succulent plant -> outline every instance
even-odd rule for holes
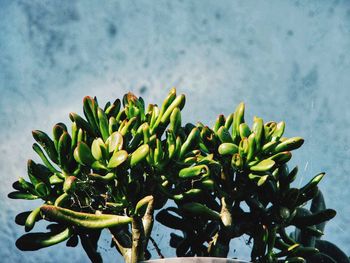
[[[55,223],[48,226],[50,231],[46,233],[28,233],[19,238],[16,243],[17,247],[22,250],[35,250],[67,240],[68,247],[76,245],[79,237],[82,245],[93,262],[101,262],[102,258],[96,249],[102,228],[109,228],[113,243],[127,262],[136,262],[150,257],[147,247],[153,223],[154,210],[162,207],[170,197],[180,198],[181,193],[172,193],[172,186],[167,178],[177,176],[181,169],[188,167],[192,164],[183,160],[192,149],[194,138],[187,135],[181,126],[181,111],[185,103],[185,95],[176,96],[176,90],[172,89],[160,108],[156,105],[150,105],[145,109],[144,101],[130,93],[124,96],[122,102],[118,99],[111,103],[107,103],[103,109],[98,106],[97,98],[85,97],[83,102],[85,119],[74,113],[70,114],[72,130],[70,135],[65,124],[59,123],[54,126],[52,139],[43,131],[33,131],[34,143],[33,148],[42,160],[43,164],[38,164],[31,160],[28,161],[28,170],[29,182],[22,177],[12,185],[17,190],[9,194],[10,199],[42,199],[45,203],[34,210],[18,214],[16,218],[17,223],[25,226],[25,232],[32,231],[36,221],[44,219]]]
[[[326,262],[348,262],[348,258],[332,244],[319,238],[322,234],[325,222],[335,217],[335,211],[325,207],[322,195],[317,186],[325,173],[318,174],[305,186],[298,188],[291,186],[297,175],[297,168],[288,171],[287,162],[292,158],[291,151],[300,147],[304,143],[301,137],[283,138],[285,122],[269,122],[264,124],[262,118],[255,118],[251,129],[244,121],[244,103],[240,104],[235,111],[226,118],[222,115],[217,118],[214,127],[210,128],[201,123],[181,125],[181,111],[185,103],[185,95],[176,95],[176,90],[172,89],[160,107],[151,104],[146,108],[143,100],[130,93],[101,108],[96,98],[85,97],[83,101],[84,118],[73,112],[69,115],[72,122],[70,132],[64,123],[54,125],[52,138],[42,131],[32,131],[35,142],[32,147],[42,160],[42,164],[28,160],[28,180],[20,178],[12,185],[16,191],[9,193],[10,199],[42,199],[43,204],[31,211],[23,212],[17,215],[15,221],[25,227],[26,233],[17,240],[16,245],[20,250],[36,250],[66,241],[66,246],[76,246],[80,242],[92,262],[103,262],[98,249],[98,243],[102,229],[109,229],[111,236],[111,243],[128,263],[150,259],[148,245],[153,228],[155,211],[160,210],[156,216],[157,221],[173,229],[181,230],[183,235],[171,234],[170,245],[175,248],[178,256],[210,256],[227,257],[230,240],[246,234],[250,237],[248,243],[252,243],[251,261],[268,262],[317,262],[322,259]],[[31,233],[39,219],[48,221],[47,232]],[[167,200],[172,200],[178,207],[166,207]],[[297,227],[295,232],[288,234],[286,228],[292,226]],[[305,204],[312,199],[310,211],[305,208]],[[339,261],[340,254],[343,261]]]
[[[336,213],[333,209],[326,209],[321,192],[317,186],[325,174],[321,173],[317,175],[301,188],[296,188],[291,185],[296,178],[298,167],[289,171],[287,163],[292,157],[291,151],[300,147],[304,140],[299,137],[288,138],[282,137],[285,129],[285,122],[268,122],[264,124],[261,118],[255,117],[251,129],[244,121],[244,104],[242,103],[226,119],[222,114],[217,117],[214,127],[210,128],[200,123],[196,125],[199,135],[196,157],[197,165],[184,169],[196,171],[185,177],[179,172],[178,181],[183,185],[199,185],[199,189],[209,191],[205,194],[193,197],[185,202],[175,200],[177,207],[169,207],[162,210],[157,214],[157,220],[168,226],[182,231],[183,235],[171,234],[170,245],[176,249],[177,256],[208,256],[227,257],[230,240],[244,235],[249,235],[248,245],[252,245],[251,260],[257,262],[350,262],[340,249],[331,249],[334,245],[326,241],[318,239],[323,235],[324,223],[334,217]],[[289,236],[286,229],[291,226],[297,227],[294,235]],[[304,207],[309,200],[313,200],[310,211]]]

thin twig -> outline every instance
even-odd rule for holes
[[[162,260],[164,258],[163,254],[162,254],[160,249],[156,242],[155,241],[150,235],[149,238],[155,248],[158,255]]]

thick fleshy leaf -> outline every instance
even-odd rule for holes
[[[191,150],[192,150],[197,143],[199,139],[200,133],[198,128],[196,127],[192,129],[187,138],[184,142],[181,147],[180,154],[179,158],[181,159],[183,157]]]
[[[79,142],[78,145],[74,151],[74,157],[77,162],[83,165],[90,165],[95,161],[94,157],[93,157],[89,147],[83,142]]]
[[[38,207],[31,212],[26,219],[25,224],[25,231],[28,232],[32,230],[34,226],[36,221],[38,221],[38,220],[40,216],[40,207]]]
[[[234,143],[238,143],[237,141],[240,135],[240,132],[239,127],[241,123],[244,123],[244,116],[245,106],[243,102],[241,102],[236,108],[234,114],[233,126],[232,133],[232,137],[234,141]]]
[[[258,172],[262,172],[270,170],[275,164],[275,161],[274,161],[270,159],[266,159],[262,161],[255,165],[250,168],[252,172],[253,171]]]
[[[46,185],[45,183],[41,182],[35,185],[35,190],[41,198],[45,198],[50,194],[50,190]]]
[[[82,118],[82,117],[75,113],[70,113],[69,116],[72,121],[76,123],[78,127],[85,131],[92,136],[97,136],[96,132],[94,130],[89,123]]]
[[[298,148],[304,143],[304,139],[300,137],[292,137],[294,138],[290,138],[280,143],[275,147],[274,151],[277,152],[286,151],[290,151]]]
[[[222,143],[233,143],[233,140],[230,133],[229,132],[225,127],[226,126],[222,126],[218,129],[217,134],[219,138]]]
[[[202,176],[208,176],[210,171],[209,170],[208,166],[204,165],[196,165],[198,166],[194,166],[181,169],[179,173],[179,177],[182,178],[190,178]]]
[[[58,142],[60,138],[63,133],[63,132],[67,132],[67,126],[63,123],[56,123],[58,124],[54,125],[53,130],[53,136],[54,144],[57,151],[58,148]]]
[[[58,171],[52,164],[48,159],[40,146],[36,143],[34,143],[32,147],[33,147],[33,149],[39,156],[42,160],[46,167],[53,173],[59,172]]]
[[[261,118],[255,117],[254,116],[254,121],[252,129],[253,133],[254,131],[256,144],[257,151],[260,151],[262,147],[264,136],[263,120]]]
[[[220,214],[217,212],[200,203],[193,202],[191,203],[186,203],[181,206],[181,209],[193,215],[206,217],[212,220],[221,220]]]
[[[310,215],[305,215],[298,213],[298,212],[302,210],[298,209],[297,212],[296,216],[293,218],[292,223],[293,224],[300,228],[308,226],[316,225],[329,220],[336,216],[336,211],[332,209],[326,209]]]
[[[93,156],[95,160],[101,160],[104,156],[105,154],[103,153],[105,146],[103,140],[100,138],[98,138],[94,140],[91,147],[91,151]]]
[[[121,150],[123,147],[123,136],[118,132],[113,132],[108,138],[106,142],[106,143],[108,146],[108,150],[110,153],[112,152]]]
[[[66,132],[63,132],[63,133],[60,138],[58,144],[58,150],[57,148],[58,154],[58,158],[60,166],[67,170],[69,169],[69,163],[71,156],[71,139],[70,135]]]
[[[15,191],[8,194],[8,196],[9,198],[14,199],[21,199],[30,200],[34,200],[40,198],[36,195],[30,194],[29,193],[25,193],[17,191]]]
[[[241,123],[239,126],[239,133],[241,138],[248,138],[251,133],[251,131],[249,127],[246,123]]]
[[[171,112],[170,121],[170,125],[169,130],[175,133],[176,134],[178,130],[181,126],[181,113],[180,109],[176,107],[172,113]]]
[[[125,150],[122,150],[114,152],[108,163],[107,167],[111,169],[111,168],[115,168],[117,167],[127,160],[128,156],[128,154]]]
[[[132,219],[127,216],[123,216],[108,214],[93,214],[78,212],[72,210],[54,206],[48,205],[43,205],[41,208],[41,212],[46,216],[55,221],[72,224],[78,226],[88,228],[95,228],[99,229],[102,228],[106,228],[115,226],[119,226],[130,223]]]
[[[146,158],[149,152],[149,148],[148,144],[144,144],[137,149],[130,155],[129,156],[130,162],[130,166],[133,167],[137,165],[140,162]]]
[[[32,134],[34,138],[40,145],[45,151],[51,160],[56,163],[58,162],[57,153],[54,142],[53,142],[47,134],[39,130],[34,130],[32,133]]]

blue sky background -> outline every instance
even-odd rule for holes
[[[246,103],[247,119],[249,123],[256,114],[266,120],[287,121],[287,136],[303,136],[306,141],[303,147],[294,154],[292,165],[299,164],[300,174],[296,184],[300,186],[317,173],[325,170],[327,175],[321,185],[329,207],[336,209],[339,213],[326,229],[326,238],[337,243],[346,253],[350,255],[350,208],[349,204],[350,196],[350,112],[348,108],[350,99],[350,1],[236,1],[224,0],[170,1],[38,1],[0,0],[0,162],[1,166],[0,203],[0,257],[7,262],[57,262],[63,260],[85,263],[87,259],[81,249],[66,248],[62,245],[35,252],[24,253],[15,249],[14,241],[25,231],[15,225],[13,219],[17,213],[35,207],[35,202],[23,202],[6,199],[13,181],[20,176],[26,176],[26,159],[37,158],[31,148],[31,130],[38,129],[49,132],[56,122],[69,122],[68,112],[82,113],[82,98],[86,95],[97,96],[103,103],[121,96],[129,90],[144,97],[146,103],[160,103],[171,87],[176,86],[178,92],[187,94],[187,103],[184,111],[184,121],[202,121],[211,124],[219,113],[230,114],[241,100]],[[168,256],[175,255],[166,242],[169,232],[156,228],[162,251]],[[242,239],[233,243],[231,255],[249,259]],[[109,240],[107,236],[101,242],[101,250],[108,262],[115,260],[115,253],[108,246]]]

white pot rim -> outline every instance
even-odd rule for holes
[[[178,257],[176,258],[154,259],[146,261],[143,262],[146,263],[181,263],[229,263],[250,263],[247,261],[245,261],[237,259],[221,258],[217,257]]]

